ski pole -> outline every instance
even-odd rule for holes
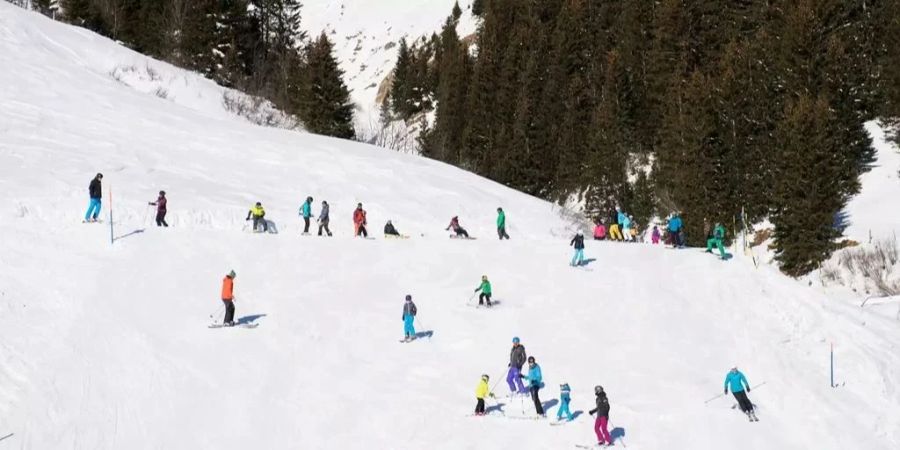
[[[144,225],[148,222],[147,221],[149,214],[152,205],[150,204],[149,203],[145,209],[145,214],[141,224]]]
[[[704,404],[707,404],[712,401],[726,395],[724,392],[723,394],[719,394],[705,401]]]
[[[218,322],[218,319],[213,317],[216,316],[220,315],[221,310],[226,306],[223,304],[218,307],[217,307],[215,311],[209,315],[210,318],[214,318],[214,323]]]

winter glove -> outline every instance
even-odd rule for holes
[[[748,394],[751,390],[750,387],[748,387],[747,390]]]

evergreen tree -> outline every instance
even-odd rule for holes
[[[474,0],[472,4],[472,14],[475,16],[479,16],[479,17],[483,14],[484,8],[484,3],[488,0]]]
[[[430,141],[429,156],[440,160],[457,164],[461,163],[461,156],[462,138],[466,123],[467,86],[470,78],[470,64],[468,50],[465,45],[460,42],[456,30],[456,23],[452,16],[446,21],[440,37],[440,49],[437,53],[441,56],[436,64],[441,75],[439,79],[436,94],[438,107],[436,113],[434,128],[431,132]]]
[[[333,54],[333,45],[324,32],[309,44],[306,51],[307,62],[304,81],[302,85],[300,116],[308,130],[314,133],[349,139],[354,138],[353,119],[353,105],[350,100],[350,93],[342,79],[343,74]]]

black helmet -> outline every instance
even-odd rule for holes
[[[411,301],[412,300],[412,296],[408,294],[405,296],[405,300],[407,301]]]
[[[594,387],[594,390],[596,395],[598,395],[604,393],[604,390],[602,386],[598,385]]]
[[[309,196],[308,198],[307,196],[307,201],[310,202],[311,202],[313,201],[313,197]]]
[[[101,179],[103,178],[103,174],[101,173],[96,173],[98,174],[94,177],[97,179]]]
[[[166,192],[164,190],[160,190],[162,191],[159,191],[159,195],[164,196],[166,195]]]
[[[535,358],[533,356],[529,356],[527,359],[528,364],[529,363],[533,363],[535,362]]]
[[[256,202],[256,206],[261,206],[261,202]]]

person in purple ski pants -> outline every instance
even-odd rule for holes
[[[520,344],[520,340],[517,336],[512,339],[513,345],[511,350],[510,357],[509,368],[506,380],[509,386],[511,392],[523,394],[528,392],[525,388],[521,379],[521,369],[527,359],[526,354],[525,347]]]

